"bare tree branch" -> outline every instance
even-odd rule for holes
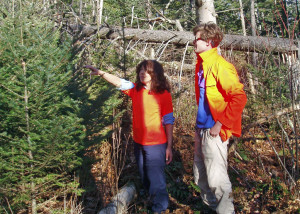
[[[292,106],[284,109],[280,111],[278,111],[266,117],[260,119],[255,122],[252,123],[247,126],[243,129],[243,133],[244,132],[255,126],[259,125],[265,122],[266,122],[271,119],[280,117],[281,115],[291,112],[300,110],[300,104],[298,104],[294,106],[294,109]]]

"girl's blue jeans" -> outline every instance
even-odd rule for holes
[[[145,146],[134,142],[134,152],[139,171],[141,179],[145,189],[149,192],[150,198],[153,205],[151,211],[159,213],[166,210],[168,206],[169,199],[168,194],[166,188],[165,167],[166,163],[166,153],[167,143],[155,145],[151,145]]]

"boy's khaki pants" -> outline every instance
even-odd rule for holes
[[[205,203],[218,213],[223,214],[230,214],[235,213],[234,211],[231,182],[230,182],[227,171],[227,150],[228,140],[223,143],[220,137],[221,136],[213,137],[209,134],[209,129],[198,129],[197,127],[195,134],[195,140],[194,163],[194,175],[195,183],[200,187],[201,191],[201,196],[204,203]]]

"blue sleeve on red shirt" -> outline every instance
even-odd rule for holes
[[[122,90],[128,90],[133,88],[134,86],[134,84],[130,81],[123,79],[121,79],[121,84],[120,88],[117,89],[124,91]]]
[[[173,117],[173,112],[172,112],[170,113],[169,113],[163,116],[163,125],[170,124],[172,124],[173,126],[175,119],[174,115]]]

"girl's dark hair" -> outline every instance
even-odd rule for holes
[[[166,89],[169,93],[170,91],[170,85],[165,76],[164,75],[164,70],[161,64],[155,60],[145,60],[143,61],[137,65],[136,72],[136,88],[139,92],[144,86],[144,84],[140,81],[139,74],[142,69],[144,69],[151,77],[151,91],[155,93],[163,93]]]

